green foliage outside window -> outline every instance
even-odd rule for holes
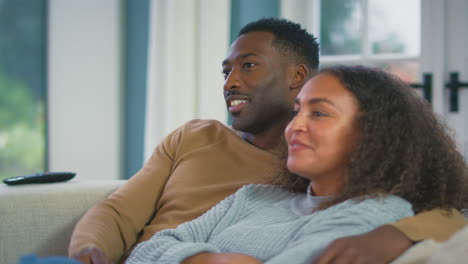
[[[5,75],[0,72],[0,128],[1,126],[0,135],[0,178],[17,175],[30,173],[44,170],[44,164],[45,142],[44,137],[44,103],[36,104],[28,90],[24,84],[8,79]]]
[[[46,16],[46,0],[0,0],[0,179],[7,177],[38,172],[46,170],[46,153],[45,84]]]

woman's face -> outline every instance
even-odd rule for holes
[[[359,110],[359,105],[354,95],[343,86],[337,78],[330,74],[321,73],[307,82],[298,95],[294,106],[296,114],[294,118],[288,125],[285,131],[286,139],[288,143],[288,153],[287,166],[290,171],[303,177],[310,179],[312,184],[312,190],[317,195],[334,195],[344,182],[349,162],[350,155],[358,140],[359,130],[357,123],[357,118]]]

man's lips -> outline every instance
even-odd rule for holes
[[[245,105],[249,103],[250,101],[248,98],[244,97],[235,96],[231,96],[225,99],[229,110],[229,112],[233,113],[234,112],[238,112],[242,110],[245,106]]]
[[[246,100],[235,100],[230,102],[230,106],[228,108],[230,113],[231,112],[238,112],[249,102]]]

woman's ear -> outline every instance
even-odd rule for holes
[[[290,88],[293,89],[302,88],[302,87],[308,79],[309,77],[309,71],[308,67],[304,64],[299,64],[294,67],[294,74]]]

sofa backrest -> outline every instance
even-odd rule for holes
[[[40,256],[67,255],[69,240],[75,224],[86,211],[90,207],[107,196],[125,182],[124,180],[100,181],[89,181],[83,182],[73,180],[63,183],[35,184],[11,186],[0,184],[0,264],[16,263],[20,256],[27,254],[34,253]]]

